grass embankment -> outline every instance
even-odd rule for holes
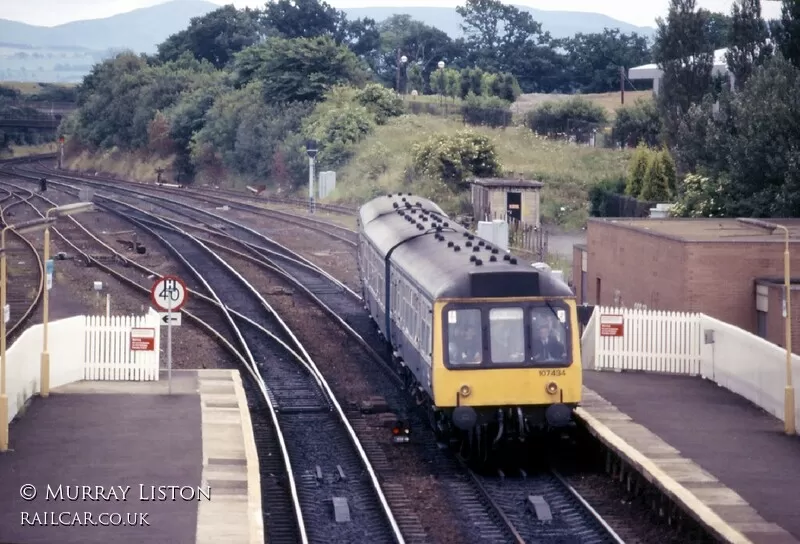
[[[158,179],[156,169],[164,169],[162,180],[175,180],[174,171],[171,170],[174,158],[173,156],[163,157],[137,153],[126,153],[112,148],[112,150],[93,153],[82,151],[76,154],[68,154],[65,158],[65,166],[69,169],[87,172],[96,172],[121,178],[145,182],[154,182]]]
[[[337,172],[337,189],[329,200],[358,203],[383,193],[401,190],[413,192],[436,199],[450,212],[459,212],[469,201],[469,191],[456,194],[439,184],[428,182],[407,182],[406,173],[411,165],[413,145],[434,134],[451,133],[468,128],[489,136],[496,146],[502,166],[506,171],[520,174],[526,178],[544,182],[541,211],[543,220],[558,223],[568,228],[580,227],[587,218],[587,193],[590,186],[600,180],[623,176],[631,152],[588,147],[540,138],[524,127],[511,127],[504,129],[493,129],[482,127],[466,127],[460,122],[447,118],[423,115],[417,116],[409,115],[393,119],[387,125],[381,126],[359,147],[350,163]]]

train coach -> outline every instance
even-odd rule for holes
[[[453,222],[434,202],[405,193],[378,197],[360,207],[358,218],[359,243],[358,260],[365,306],[391,348],[408,390],[427,408],[434,430],[444,439],[459,444],[468,456],[486,458],[489,452],[510,441],[521,442],[538,433],[571,426],[574,407],[581,401],[582,373],[575,297],[568,285],[550,272],[533,268]]]

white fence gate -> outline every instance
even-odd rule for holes
[[[631,370],[696,375],[700,373],[701,351],[701,314],[692,313],[613,308],[597,306],[594,311],[590,324],[594,343],[594,363],[589,367],[598,370]]]

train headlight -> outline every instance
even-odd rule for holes
[[[470,386],[465,384],[460,387],[459,392],[462,397],[466,397],[470,396],[471,392],[471,390]]]
[[[558,386],[556,382],[550,382],[548,383],[547,383],[545,388],[547,393],[551,394],[556,394],[558,391]]]

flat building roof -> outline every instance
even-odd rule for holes
[[[663,219],[641,218],[590,218],[589,223],[603,223],[677,241],[690,242],[783,242],[785,235],[783,229],[772,228],[780,224],[788,229],[791,242],[800,242],[800,219],[782,218],[753,220],[749,219],[723,218],[671,218]]]
[[[533,189],[543,188],[544,184],[537,181],[524,179],[504,178],[474,178],[470,180],[472,184],[489,188],[510,188]]]

